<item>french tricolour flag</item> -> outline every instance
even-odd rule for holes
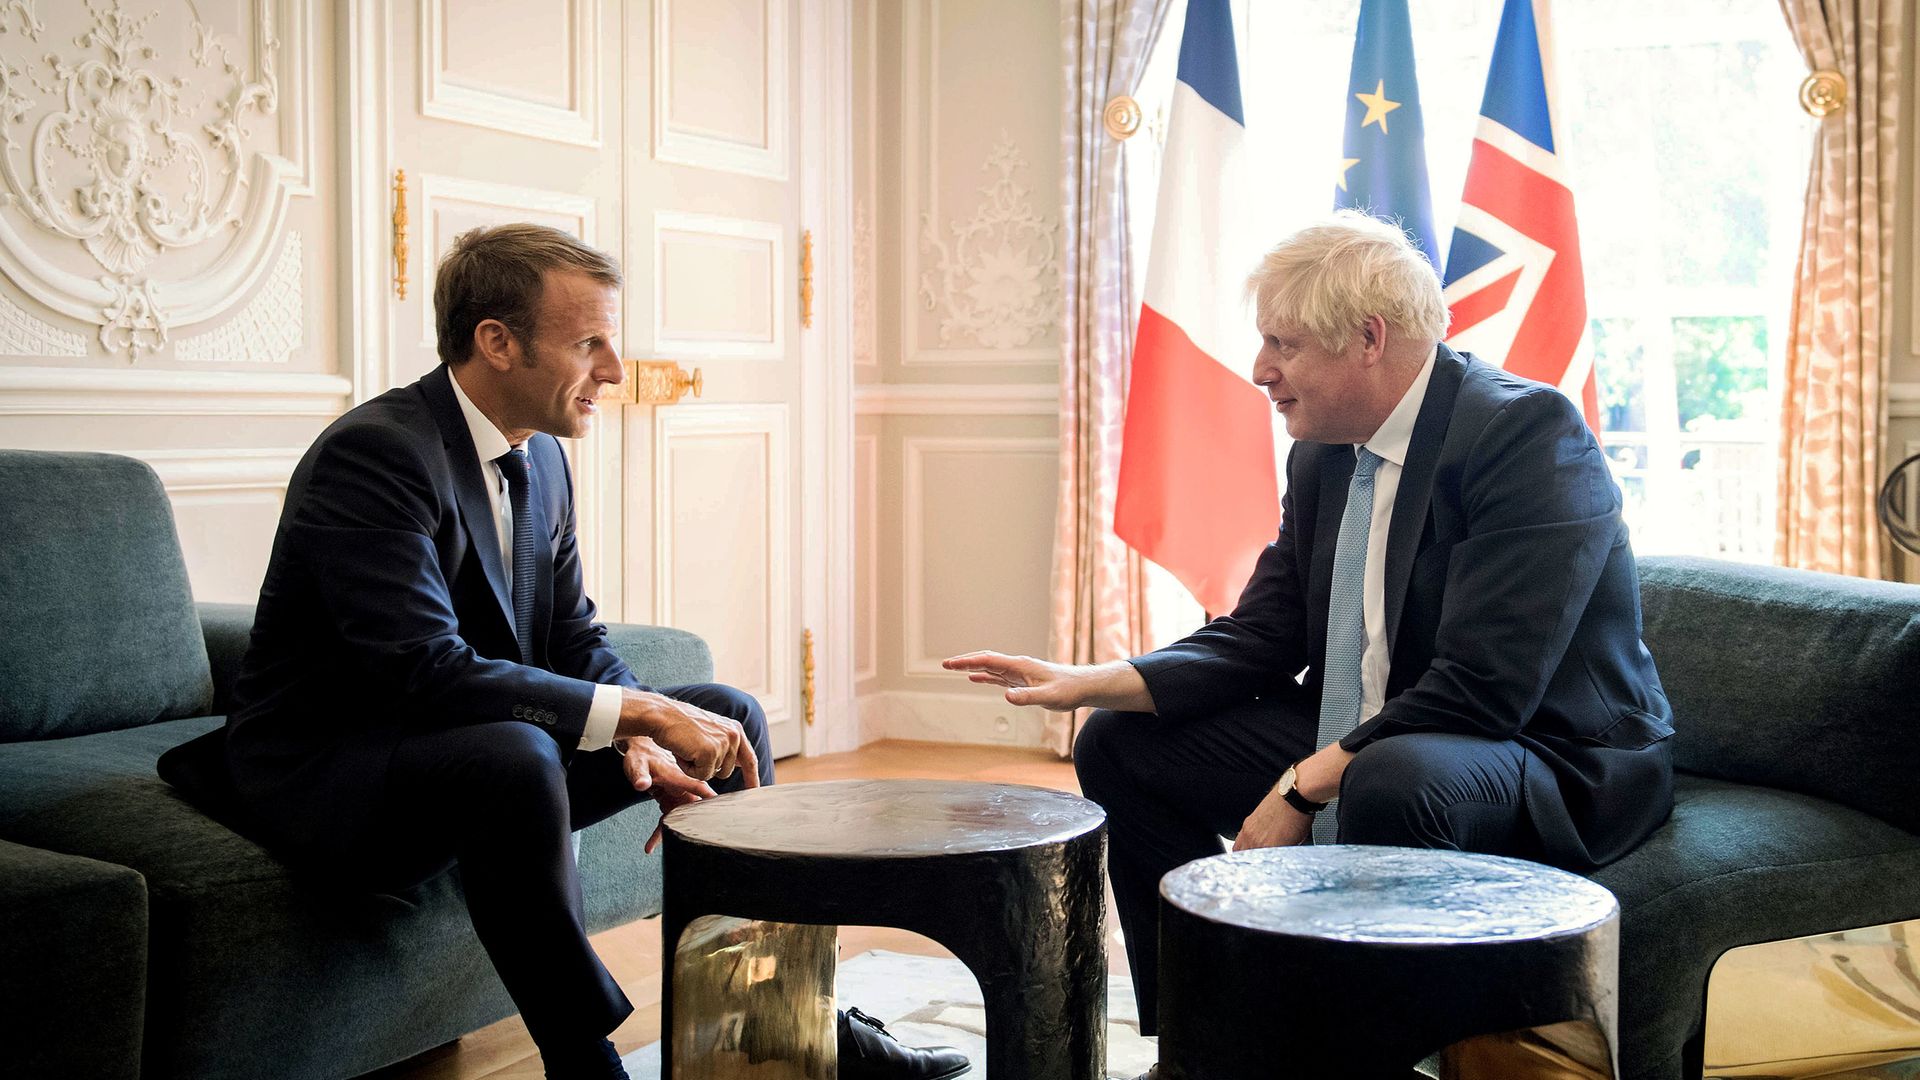
[[[1245,128],[1228,0],[1190,0],[1168,124],[1158,204],[1129,385],[1114,521],[1116,534],[1147,558],[1171,572],[1210,613],[1232,610],[1262,548],[1276,536],[1280,516],[1272,403],[1249,378],[1259,339],[1241,299],[1259,244],[1234,217],[1245,202],[1242,187]]]
[[[1558,147],[1552,102],[1554,86],[1547,0],[1505,0],[1460,209],[1446,267],[1444,297],[1452,314],[1448,344],[1498,362],[1516,374],[1555,385],[1581,406],[1591,428],[1599,432],[1597,393],[1590,356],[1578,348],[1586,326],[1584,280],[1573,198]]]

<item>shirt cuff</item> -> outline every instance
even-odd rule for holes
[[[578,751],[592,751],[610,746],[616,736],[623,694],[622,688],[616,685],[601,684],[596,686],[578,746]]]

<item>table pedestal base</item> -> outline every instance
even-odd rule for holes
[[[838,1071],[834,984],[837,962],[837,927],[762,921],[709,914],[691,921],[681,935],[671,958],[672,1028],[672,1080],[835,1080]]]

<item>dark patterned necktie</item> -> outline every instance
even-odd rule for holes
[[[508,481],[513,522],[512,545],[512,581],[511,590],[514,622],[522,663],[533,663],[533,629],[535,598],[535,557],[530,498],[530,462],[525,450],[516,448],[494,460]]]

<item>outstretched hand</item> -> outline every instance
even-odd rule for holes
[[[1015,705],[1034,705],[1058,711],[1068,710],[1083,704],[1080,682],[1083,669],[1048,662],[1027,656],[1015,656],[989,651],[980,651],[943,660],[943,667],[949,670],[967,673],[971,682],[1006,687],[1006,701]]]
[[[677,807],[715,796],[715,791],[705,782],[693,779],[680,768],[673,755],[649,738],[635,737],[625,741],[622,764],[625,775],[635,791],[652,793],[663,817]],[[662,839],[664,827],[663,823],[654,830],[644,847],[645,852],[652,853]]]

